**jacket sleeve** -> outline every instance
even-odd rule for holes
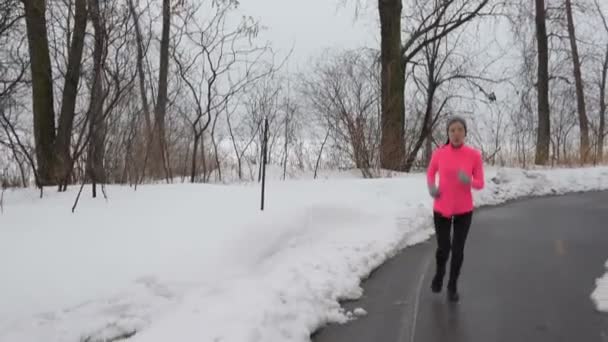
[[[435,182],[436,174],[438,171],[438,150],[437,150],[433,152],[429,166],[427,170],[427,185],[435,185]]]
[[[484,188],[485,182],[484,170],[483,163],[481,155],[482,154],[478,152],[475,156],[475,159],[472,177],[472,182],[471,184],[473,189],[480,190]]]

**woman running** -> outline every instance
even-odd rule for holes
[[[436,272],[431,285],[432,292],[438,293],[442,290],[447,261],[452,253],[448,286],[448,299],[456,303],[459,299],[457,283],[463,261],[465,244],[471,222],[474,207],[471,189],[481,190],[484,186],[484,175],[483,164],[480,152],[473,148],[465,145],[467,130],[466,121],[461,117],[454,117],[449,120],[447,125],[448,143],[434,151],[427,173],[427,182],[430,195],[434,198],[433,208],[436,237],[438,246],[436,252]],[[436,186],[436,176],[439,172],[439,182]],[[454,232],[452,239],[451,235],[452,224]]]

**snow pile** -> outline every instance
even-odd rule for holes
[[[591,297],[596,306],[597,310],[601,311],[608,312],[608,272],[602,277],[596,280],[596,288],[592,293]],[[608,270],[608,260],[605,265]]]
[[[338,301],[361,297],[360,282],[373,270],[404,247],[426,240],[431,236],[431,202],[427,194],[424,176],[419,174],[386,179],[329,179],[268,183],[266,212],[259,212],[259,186],[176,185],[142,186],[137,192],[125,187],[111,186],[107,189],[109,200],[83,198],[76,214],[69,213],[75,193],[48,193],[46,199],[38,200],[36,192],[6,192],[4,213],[0,218],[0,304],[0,341],[34,342],[109,341],[125,338],[136,341],[308,341],[311,333],[327,322],[344,322],[366,311],[345,312]],[[477,205],[492,205],[521,197],[600,189],[608,189],[608,168],[530,171],[510,169],[487,170],[487,188],[475,195]]]

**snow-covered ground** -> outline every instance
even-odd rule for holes
[[[596,281],[596,288],[592,293],[591,297],[596,305],[596,308],[600,311],[608,312],[608,260],[606,264],[607,273]]]
[[[110,341],[122,336],[138,341],[304,342],[320,326],[329,322],[343,322],[366,311],[344,312],[339,303],[343,299],[354,299],[362,294],[360,283],[371,271],[402,248],[428,239],[431,235],[431,202],[427,194],[423,174],[371,180],[356,179],[355,172],[348,177],[280,182],[272,181],[268,183],[266,211],[259,212],[260,193],[258,184],[231,186],[205,185],[165,185],[141,186],[136,192],[127,187],[111,186],[107,188],[108,201],[90,199],[87,189],[75,214],[70,211],[77,189],[61,194],[47,190],[45,199],[38,199],[36,190],[5,192],[3,213],[0,218],[0,341],[39,342]],[[524,196],[608,189],[608,168],[527,171],[512,169],[487,170],[487,188],[475,195],[477,205],[493,205]],[[594,295],[606,307],[606,291],[598,290]]]

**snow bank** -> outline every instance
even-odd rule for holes
[[[596,288],[591,295],[591,299],[592,299],[596,306],[597,310],[605,312],[608,312],[608,272],[602,277],[596,280]],[[607,270],[608,270],[608,260],[605,266]]]
[[[108,201],[83,198],[75,215],[69,211],[76,192],[48,193],[45,199],[39,200],[35,191],[6,192],[4,213],[0,218],[0,341],[90,341],[103,341],[126,337],[133,341],[262,341],[267,342],[308,341],[311,333],[327,322],[343,322],[365,312],[346,313],[338,301],[361,297],[360,282],[373,270],[404,247],[426,240],[431,236],[431,202],[428,197],[423,175],[410,175],[387,179],[339,179],[308,181],[269,182],[267,192],[267,211],[259,212],[259,189],[257,185],[233,186],[197,185],[143,186],[135,192],[126,187],[108,186]],[[487,188],[475,195],[477,205],[493,205],[521,197],[603,189],[608,189],[608,168],[529,171],[510,169],[487,170]]]

